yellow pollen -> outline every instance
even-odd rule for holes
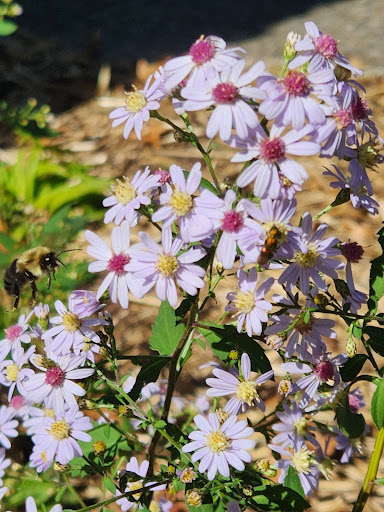
[[[44,411],[44,415],[45,417],[49,417],[54,418],[55,416],[55,414],[54,409],[46,409],[45,407]]]
[[[77,315],[71,312],[66,312],[63,316],[63,318],[62,323],[66,330],[72,332],[73,332],[80,328],[81,324],[81,323]]]
[[[304,445],[300,450],[294,453],[292,457],[292,462],[294,467],[298,472],[306,474],[310,473],[310,467],[312,463],[311,455],[314,453],[308,449]]]
[[[186,192],[182,192],[176,189],[173,193],[171,198],[168,204],[173,208],[177,216],[178,217],[186,215],[190,210],[192,208],[193,204],[192,196]]]
[[[191,489],[186,492],[186,496],[187,502],[190,506],[198,507],[201,506],[202,502],[202,493],[197,489]]]
[[[43,461],[43,462],[47,463],[48,461],[46,454],[46,451],[42,451],[44,452],[41,452],[40,456]]]
[[[139,481],[133,482],[128,484],[129,490],[129,492],[134,491],[138,489],[142,489],[143,487],[143,481],[141,480]],[[132,495],[133,498],[138,501],[143,493],[139,492]]]
[[[255,299],[254,295],[251,291],[241,292],[243,291],[238,291],[236,295],[236,300],[235,298],[234,304],[239,313],[236,314],[246,314],[250,313],[255,306]]]
[[[142,92],[138,90],[134,90],[134,91],[127,93],[125,93],[127,97],[126,98],[126,104],[125,109],[128,111],[135,113],[140,112],[147,103],[147,100],[143,92]]]
[[[92,346],[92,342],[88,337],[84,337],[84,343],[82,349],[85,352],[90,350]]]
[[[305,268],[312,267],[314,266],[318,258],[318,255],[316,247],[312,244],[308,244],[308,251],[306,254],[299,252],[296,253],[295,258],[296,262],[300,265]]]
[[[12,364],[7,366],[6,374],[6,378],[10,381],[12,382],[16,382],[17,380],[18,374],[20,370],[18,366],[14,363]]]
[[[58,440],[62,440],[69,437],[69,431],[70,429],[68,423],[64,420],[58,420],[52,424],[51,428],[48,432],[56,439]]]
[[[259,396],[256,390],[257,382],[252,382],[245,380],[238,385],[236,393],[237,398],[243,403],[247,403],[250,407],[252,405],[254,400],[260,401]]]
[[[127,177],[123,176],[123,182],[117,179],[115,184],[112,185],[111,189],[116,198],[118,202],[125,205],[129,203],[137,196],[137,192],[133,185],[132,185]]]
[[[227,437],[219,430],[218,431],[214,431],[207,435],[206,440],[207,445],[208,445],[212,452],[216,453],[221,452],[229,448],[230,444],[230,443]]]
[[[281,393],[286,394],[290,391],[291,387],[291,383],[289,380],[285,379],[283,380],[282,380],[279,387],[281,391]]]
[[[273,222],[267,222],[263,224],[263,228],[268,235],[272,229],[277,229],[279,233],[278,237],[280,245],[286,238],[288,234],[288,230],[287,225],[283,223]]]
[[[155,266],[157,270],[161,273],[163,277],[167,277],[174,274],[177,270],[179,266],[176,257],[162,254],[159,258]]]
[[[309,427],[308,423],[305,417],[301,417],[295,424],[294,422],[294,425],[296,428],[298,435],[303,436],[304,436],[307,434]]]
[[[257,461],[256,460],[254,467],[259,471],[264,473],[268,471],[270,468],[270,462],[266,459],[261,459]]]
[[[154,501],[152,501],[149,506],[149,510],[152,512],[161,512],[161,508],[158,502]]]

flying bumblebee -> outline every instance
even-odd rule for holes
[[[17,309],[21,295],[22,288],[28,284],[32,287],[32,303],[33,307],[37,303],[38,295],[38,290],[35,281],[46,275],[48,276],[47,285],[48,289],[50,288],[51,278],[55,278],[56,269],[61,265],[65,267],[65,264],[57,257],[61,254],[69,251],[63,251],[58,254],[46,247],[40,246],[28,250],[22,253],[19,258],[15,259],[5,271],[4,278],[4,287],[6,292],[11,296],[15,296],[14,309]]]

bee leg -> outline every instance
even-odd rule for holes
[[[32,300],[31,305],[34,306],[37,304],[38,298],[38,290],[34,281],[31,281],[32,295]]]
[[[13,310],[11,311],[15,311],[18,308],[20,297],[19,291],[18,294],[17,293],[16,298],[14,303]]]

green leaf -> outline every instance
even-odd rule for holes
[[[339,427],[342,432],[350,438],[354,439],[361,436],[364,432],[365,428],[365,422],[364,418],[361,414],[353,413],[350,409],[348,395],[348,393],[343,393],[338,406],[336,410],[336,419]]]
[[[167,363],[168,365],[169,359],[167,358],[159,358],[154,359],[150,359],[149,362],[143,365],[138,375],[137,376],[136,381],[132,389],[129,393],[129,396],[135,401],[139,398],[141,391],[144,386],[150,382],[154,382],[158,379],[160,372]]]
[[[251,367],[254,372],[264,373],[271,370],[271,365],[264,351],[260,345],[246,334],[238,333],[234,326],[227,325],[225,326],[215,326],[210,329],[199,328],[198,330],[202,333],[217,357],[224,361],[228,360],[229,352],[234,349],[239,349],[248,354],[251,360]]]
[[[364,354],[358,354],[353,357],[349,359],[344,365],[340,367],[340,373],[344,382],[348,382],[354,379],[360,372],[364,364],[368,358],[368,356]]]
[[[384,356],[384,329],[382,328],[371,326],[365,328],[364,334],[365,332],[369,337],[368,343],[373,350],[379,355]]]
[[[378,478],[380,479],[376,479],[375,478],[374,483],[380,485],[384,485],[384,478]]]
[[[260,492],[260,495],[253,496],[252,500],[258,504],[257,510],[268,512],[302,512],[310,507],[310,504],[297,492],[286,486],[280,485],[271,485]],[[290,469],[294,472],[293,468]],[[300,487],[301,485],[300,481],[299,479]],[[252,507],[254,511],[256,509]]]
[[[371,266],[369,283],[370,283],[368,306],[370,315],[374,315],[376,313],[378,305],[380,298],[384,296],[384,228],[381,228],[378,234],[378,240],[383,252],[383,253],[371,262]]]
[[[164,427],[168,424],[163,420],[159,420],[157,421],[153,424],[154,428],[159,429],[164,429]]]
[[[371,412],[372,418],[378,429],[381,429],[384,425],[384,380],[376,380],[377,386],[372,398],[371,405]]]
[[[116,487],[113,481],[110,477],[104,477],[103,479],[103,483],[106,489],[114,495],[116,491]]]
[[[198,506],[200,507],[191,506],[187,504],[188,510],[191,512],[214,512],[214,507],[213,503],[208,503],[210,504],[205,504]]]
[[[4,246],[7,250],[11,252],[14,250],[15,246],[15,242],[11,237],[4,233],[0,233],[0,244]]]
[[[3,19],[0,23],[0,36],[6,36],[10,35],[16,31],[18,27],[18,25],[11,21]]]
[[[160,307],[155,323],[152,328],[152,335],[150,339],[150,347],[152,350],[156,350],[162,355],[169,355],[173,353],[184,331],[185,327],[183,324],[176,325],[176,315],[174,310],[167,301],[163,301]]]
[[[299,478],[292,466],[289,466],[288,471],[284,480],[284,486],[289,488],[293,490],[298,493],[298,494],[304,498],[305,494]]]

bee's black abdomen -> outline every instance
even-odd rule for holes
[[[18,276],[16,264],[18,263],[16,258],[6,270],[4,276],[4,288],[6,292],[10,295],[14,296],[18,296],[20,292],[20,288],[18,282]]]

